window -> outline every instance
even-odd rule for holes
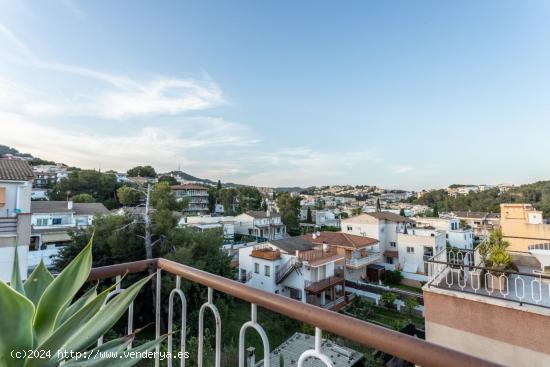
[[[264,275],[268,277],[272,276],[271,275],[271,267],[269,265],[265,265],[264,268]]]
[[[60,218],[53,218],[52,221],[52,225],[61,225],[62,223],[62,219]]]
[[[258,263],[254,263],[254,273],[259,274],[259,271],[260,267]]]
[[[414,253],[414,247],[407,247],[407,253]]]
[[[393,264],[393,258],[391,257],[386,257],[386,263],[389,264]]]
[[[46,218],[38,218],[37,221],[36,225],[39,226],[47,226],[48,224],[48,219]]]
[[[347,226],[347,230],[350,231],[354,230],[353,229],[353,227],[351,226]]]
[[[6,203],[6,188],[4,187],[0,187],[0,207],[3,207]]]
[[[396,245],[396,242],[390,242],[390,247],[394,247],[395,249]]]

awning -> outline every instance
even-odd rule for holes
[[[46,233],[42,234],[42,243],[51,243],[64,242],[71,241],[71,238],[67,232],[58,232],[56,233]]]
[[[405,263],[404,266],[403,270],[406,272],[411,273],[417,273],[418,268],[418,264],[417,263],[409,262],[407,263]]]
[[[397,258],[399,257],[398,255],[398,251],[393,251],[387,250],[383,252],[384,256],[389,257]]]

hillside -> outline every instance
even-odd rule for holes
[[[472,192],[466,195],[459,195],[455,197],[450,197],[445,190],[438,190],[427,193],[420,198],[412,198],[408,201],[415,204],[420,204],[427,205],[433,208],[436,204],[440,212],[449,211],[459,211],[468,210],[475,211],[500,212],[500,203],[529,203],[539,210],[543,210],[545,218],[550,219],[550,181],[541,181],[523,185],[514,188],[506,192],[499,192],[497,188],[476,193]]]

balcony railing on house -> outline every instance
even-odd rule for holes
[[[302,251],[298,253],[298,258],[300,261],[315,262],[320,262],[324,260],[328,260],[333,258],[342,257],[342,258],[345,256],[337,254],[336,249],[330,248],[326,250],[318,250],[316,249],[312,250]]]
[[[357,258],[346,259],[346,266],[350,267],[351,268],[360,268],[375,262],[381,259],[381,254],[378,252],[368,252],[365,256]]]
[[[168,331],[173,332],[175,326],[173,322],[175,297],[181,300],[181,323],[178,327],[182,342],[176,347],[180,353],[184,354],[187,346],[185,333],[187,318],[186,299],[195,295],[183,293],[180,285],[183,280],[196,283],[208,288],[208,296],[199,311],[197,366],[202,367],[203,363],[204,332],[203,327],[205,310],[210,309],[216,321],[215,342],[215,366],[219,367],[221,362],[221,342],[222,322],[217,308],[213,301],[213,292],[217,291],[251,303],[251,320],[243,324],[239,336],[239,366],[243,367],[245,362],[245,330],[252,327],[260,334],[264,347],[264,356],[270,355],[269,338],[257,319],[257,306],[262,307],[271,311],[311,325],[315,327],[315,348],[304,352],[299,359],[297,365],[302,367],[306,358],[319,358],[327,367],[332,365],[328,356],[324,355],[320,347],[322,331],[326,331],[350,340],[422,366],[496,366],[495,364],[385,328],[338,313],[244,285],[238,282],[202,271],[165,259],[152,259],[92,269],[89,281],[119,277],[125,274],[151,271],[156,272],[156,281],[155,316],[155,333],[158,338],[161,333],[161,308],[163,302],[168,302]],[[161,299],[162,274],[171,274],[176,276],[176,286],[171,292],[168,300]],[[133,307],[129,307],[128,330],[133,332]],[[167,341],[167,350],[174,353],[173,336],[169,335]],[[155,366],[160,366],[160,346],[156,347]],[[264,366],[269,366],[269,358],[264,358]],[[172,365],[173,360],[167,359],[168,366]],[[180,365],[185,365],[185,360],[181,359]]]
[[[267,260],[272,261],[279,259],[281,256],[281,254],[279,250],[274,249],[269,246],[263,245],[258,245],[260,246],[255,246],[252,251],[250,256],[260,258]]]
[[[15,233],[17,230],[17,217],[9,217],[5,218],[0,218],[0,235],[5,234],[11,233]]]
[[[428,265],[428,287],[433,287],[509,301],[523,305],[527,305],[550,308],[550,276],[537,272],[522,272],[485,267],[478,253],[467,250],[454,251],[449,253],[444,249],[426,261]]]
[[[304,289],[308,292],[316,294],[325,290],[333,287],[337,285],[344,285],[344,278],[340,276],[332,276],[325,278],[318,281],[312,281],[304,280]]]

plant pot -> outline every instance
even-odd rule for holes
[[[488,273],[487,276],[487,287],[488,289],[492,289],[495,291],[499,291],[506,292],[507,290],[507,278],[503,276],[497,275],[492,273]]]

